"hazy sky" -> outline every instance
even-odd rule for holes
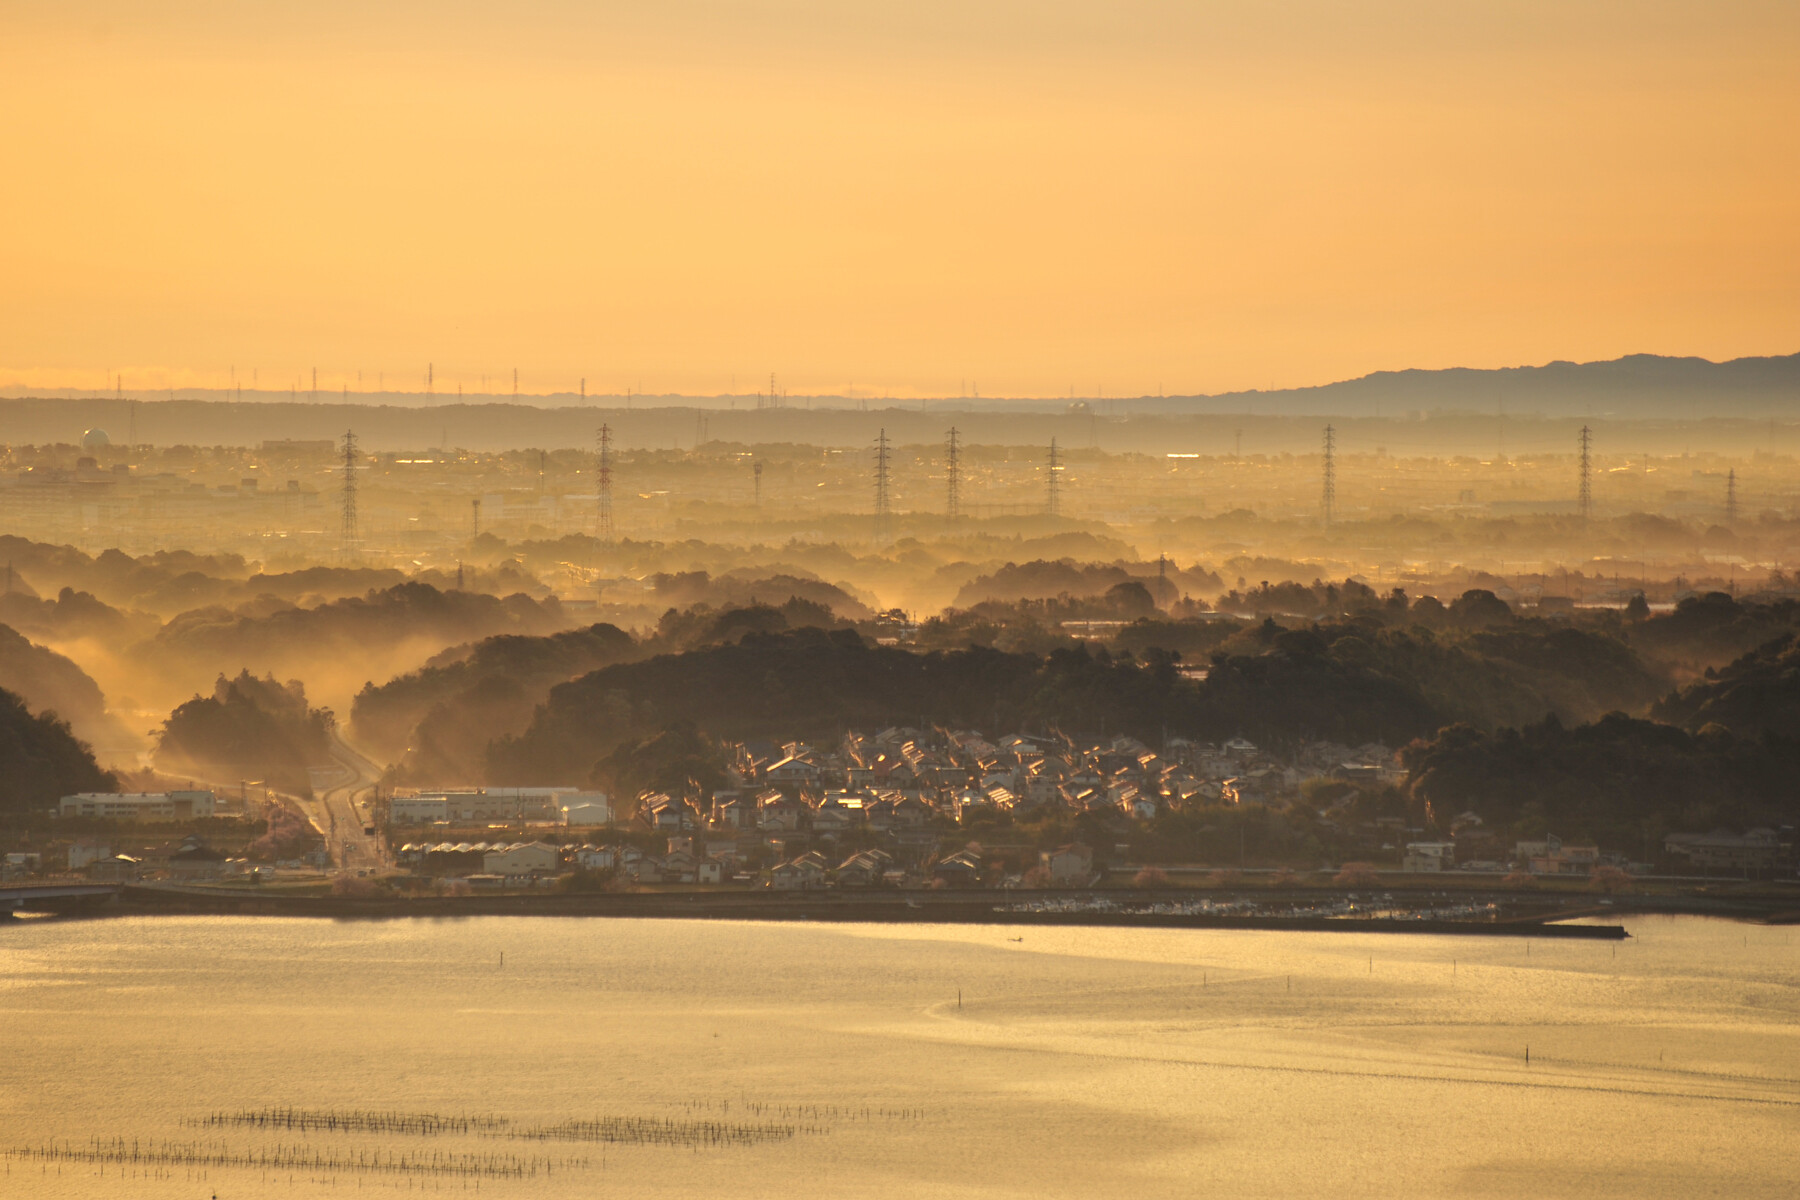
[[[1127,394],[1301,385],[1402,366],[1496,366],[1647,351],[1725,357],[1800,349],[1800,3],[1771,3],[1093,0],[658,0],[185,3],[4,0],[0,24],[0,385],[223,384],[230,375],[283,389],[316,365],[322,389],[357,379],[416,389],[434,361],[440,392],[520,373],[522,389],[752,391],[773,371],[790,390],[922,394]]]

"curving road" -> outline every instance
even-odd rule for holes
[[[348,744],[333,729],[329,751],[333,767],[315,771],[314,801],[307,806],[313,823],[323,832],[332,861],[344,869],[378,871],[387,869],[392,863],[378,833],[364,833],[374,825],[368,796],[382,769]]]

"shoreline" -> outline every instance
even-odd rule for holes
[[[1574,903],[1514,896],[1496,900],[1495,914],[1469,917],[1433,915],[1452,904],[1449,897],[1419,898],[1417,904],[1385,893],[1378,902],[1358,893],[1371,916],[1229,910],[1245,897],[1096,889],[1036,892],[915,892],[854,895],[825,892],[712,892],[549,894],[359,898],[275,893],[201,886],[128,884],[58,896],[49,888],[19,908],[62,918],[95,919],[116,916],[230,915],[348,920],[443,919],[496,916],[574,917],[653,920],[722,920],[878,924],[981,924],[1026,927],[1092,927],[1317,932],[1365,932],[1616,940],[1631,936],[1618,923],[1564,924],[1582,918],[1679,913],[1768,920],[1781,914],[1722,910],[1742,907],[1705,904],[1640,906],[1619,898],[1603,904],[1586,897]],[[1330,902],[1334,897],[1315,893],[1284,897],[1258,894],[1253,902],[1272,907]],[[1224,911],[1184,911],[1180,908],[1223,902]]]

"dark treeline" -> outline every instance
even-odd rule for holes
[[[1658,683],[1618,642],[1579,630],[1536,622],[1450,642],[1425,629],[1389,629],[1372,622],[1288,629],[1270,621],[1238,631],[1233,642],[1213,655],[1204,680],[1183,675],[1178,654],[1152,646],[1137,654],[1075,644],[1041,654],[981,647],[923,652],[871,645],[853,630],[752,633],[729,643],[608,667],[554,688],[523,734],[493,744],[488,773],[495,778],[587,778],[612,747],[684,722],[721,736],[787,735],[815,739],[892,724],[1048,729],[1084,734],[1127,733],[1157,745],[1167,734],[1218,740],[1240,735],[1274,746],[1322,738],[1352,744],[1377,740],[1399,745],[1461,720],[1491,727],[1564,711],[1578,720],[1620,706],[1642,707],[1657,696]]]
[[[351,722],[357,735],[377,756],[404,764],[407,774],[436,780],[479,779],[484,773],[485,746],[493,737],[522,730],[552,684],[635,655],[639,651],[633,637],[608,623],[539,637],[503,635],[441,653],[420,670],[401,675],[381,685],[368,684],[354,699]]]
[[[173,774],[190,773],[217,783],[249,778],[263,780],[277,789],[302,795],[311,795],[309,767],[326,761],[330,734],[335,722],[330,711],[308,707],[304,686],[299,680],[283,684],[272,678],[256,678],[246,671],[234,679],[219,678],[211,696],[197,697],[175,708],[163,727],[156,753],[157,767]]]

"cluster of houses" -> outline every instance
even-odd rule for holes
[[[247,874],[254,869],[246,860],[229,856],[213,848],[197,834],[165,842],[116,850],[112,840],[93,837],[76,838],[66,849],[65,862],[69,872],[84,875],[98,882],[131,882],[151,877],[187,882],[203,882]]]
[[[734,788],[714,795],[707,817],[738,828],[804,819],[805,814],[781,804],[804,804],[830,825],[908,823],[906,804],[920,824],[939,818],[963,826],[1000,811],[1028,818],[1050,812],[1096,812],[1135,820],[1153,819],[1164,807],[1196,804],[1264,802],[1294,794],[1302,780],[1327,772],[1353,780],[1396,781],[1404,776],[1389,748],[1375,744],[1354,748],[1318,741],[1284,760],[1241,738],[1215,744],[1171,738],[1160,753],[1129,736],[1081,746],[1066,739],[1014,735],[991,742],[979,733],[891,728],[869,737],[854,732],[832,747],[750,741],[730,746]]]
[[[776,889],[940,882],[949,887],[992,881],[1000,872],[975,849],[939,853],[945,838],[983,837],[998,825],[1053,816],[1097,816],[1120,834],[1171,807],[1263,803],[1294,793],[1303,779],[1334,772],[1347,780],[1392,781],[1400,776],[1393,752],[1384,746],[1347,747],[1320,742],[1282,760],[1242,738],[1216,744],[1173,739],[1159,752],[1128,736],[1082,746],[1066,739],[1015,735],[992,741],[975,732],[892,728],[867,736],[853,731],[833,746],[748,741],[727,746],[729,786],[701,795],[648,794],[640,798],[631,830],[658,838],[660,854],[634,846],[557,845],[560,863],[522,872],[501,858],[508,848],[479,842],[410,842],[399,849],[401,861],[433,875],[467,873],[513,881],[558,870],[604,870],[638,882],[700,883],[759,880]],[[1037,869],[1046,882],[1077,883],[1094,878],[1094,854],[1084,845],[1044,850],[1014,846],[1005,866],[1015,877]],[[389,803],[392,823],[445,819],[435,802],[467,792],[397,798]]]

